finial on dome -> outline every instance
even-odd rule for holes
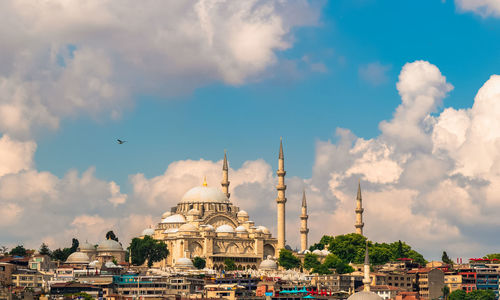
[[[206,187],[207,187],[207,185],[206,176],[204,176],[203,186]]]

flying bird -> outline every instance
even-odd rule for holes
[[[128,141],[117,139],[118,144],[123,144]]]

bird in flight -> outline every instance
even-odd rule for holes
[[[117,139],[118,144],[123,144],[128,141]]]

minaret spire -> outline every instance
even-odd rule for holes
[[[363,280],[364,286],[364,291],[370,291],[371,278],[370,277],[370,265],[369,258],[368,245],[368,241],[366,241],[365,255],[364,266],[364,276]]]
[[[276,186],[277,192],[277,196],[276,200],[277,204],[277,222],[278,236],[277,234],[278,242],[276,252],[277,255],[279,255],[279,250],[286,247],[285,246],[286,241],[285,236],[285,204],[287,200],[285,196],[286,185],[285,184],[285,178],[286,172],[284,169],[284,158],[283,149],[282,138],[280,138],[279,162],[277,171],[278,181],[278,185]]]
[[[303,190],[302,201],[302,213],[300,217],[301,221],[300,233],[301,237],[301,250],[302,252],[306,250],[307,250],[308,244],[308,234],[309,230],[307,224],[308,216],[307,211],[307,207],[305,189]]]
[[[362,200],[360,182],[358,179],[358,188],[356,200],[356,207],[355,211],[356,215],[356,221],[355,226],[357,235],[358,234],[363,235],[363,229],[364,225],[363,220],[363,214],[364,210],[362,206]]]
[[[226,153],[226,150],[224,150],[224,156],[222,172],[223,174],[221,184],[223,193],[227,196],[228,200],[230,196],[229,190],[229,186],[230,182],[228,179],[228,165]]]

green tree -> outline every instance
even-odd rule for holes
[[[312,273],[316,273],[320,275],[332,274],[333,272],[324,264],[320,264],[312,270]]]
[[[10,251],[10,255],[17,256],[25,256],[27,252],[23,245],[19,245],[15,247]]]
[[[450,288],[446,285],[444,285],[443,289],[442,287],[443,297],[446,300],[447,300],[450,293]]]
[[[278,264],[288,270],[289,269],[297,268],[300,267],[300,259],[293,255],[292,251],[285,249],[281,249],[279,255]]]
[[[234,260],[230,259],[231,258],[226,258],[224,261],[225,270],[227,271],[231,271],[236,270],[236,266]]]
[[[132,258],[132,264],[136,265],[140,265],[144,264],[147,260],[148,267],[151,267],[154,262],[160,261],[167,257],[169,253],[167,246],[164,242],[155,240],[150,236],[146,236],[143,238],[134,238],[131,243],[128,249],[130,254]]]
[[[446,251],[443,251],[442,256],[442,262],[448,264],[453,265],[453,262],[449,257]]]
[[[193,261],[193,265],[198,269],[204,269],[206,265],[206,260],[200,257],[196,256]]]
[[[403,244],[400,239],[397,244],[397,248],[396,250],[395,257],[396,259],[400,258],[404,258],[405,257],[405,253],[403,249]]]
[[[81,292],[73,294],[69,297],[67,298],[74,299],[79,299],[90,300],[95,299],[92,296],[84,292]]]
[[[449,294],[449,300],[465,300],[466,296],[467,295],[465,291],[461,290],[456,290]]]
[[[467,294],[466,295],[465,300],[495,300],[496,298],[495,294],[493,290],[475,290],[471,292],[470,292]]]
[[[489,259],[500,259],[500,253],[494,253],[492,254],[488,254],[482,258]]]
[[[49,255],[50,257],[51,253],[51,252],[48,246],[44,243],[42,243],[41,247],[40,245],[39,253],[42,255]]]
[[[119,242],[119,239],[118,238],[112,230],[111,230],[107,232],[105,236],[106,239],[115,240],[117,242]]]
[[[72,238],[72,245],[70,249],[71,253],[69,254],[76,252],[79,246],[79,242],[78,239],[74,238]]]
[[[338,274],[352,273],[355,270],[344,261],[334,254],[330,254],[328,255],[327,255],[323,263],[327,268],[331,269],[335,269]]]
[[[304,258],[304,268],[308,270],[316,268],[320,265],[320,263],[317,255],[311,253],[307,253]]]

